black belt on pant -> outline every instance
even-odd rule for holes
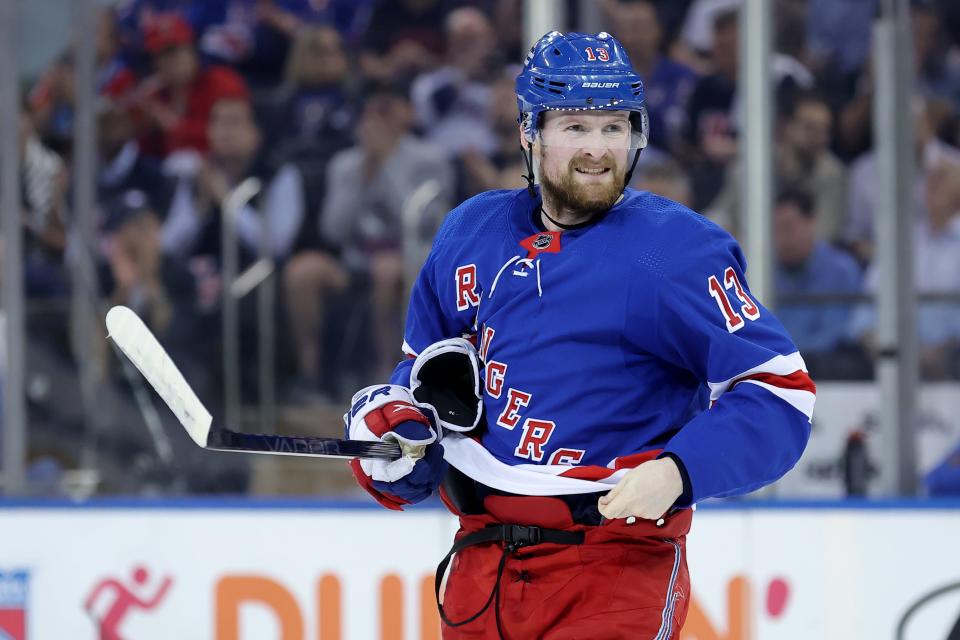
[[[435,596],[440,617],[448,626],[457,627],[470,623],[482,615],[494,600],[496,624],[499,636],[503,638],[499,604],[500,581],[508,555],[523,547],[546,543],[566,545],[582,545],[586,535],[581,531],[569,531],[531,526],[500,524],[486,527],[468,534],[456,541],[448,553],[438,566],[435,576]],[[441,582],[453,555],[467,547],[492,542],[506,542],[498,565],[495,583],[490,595],[480,610],[473,615],[461,621],[452,621],[446,616],[439,598]]]
[[[528,497],[495,489],[468,477],[454,467],[450,467],[443,480],[442,486],[448,500],[453,504],[455,513],[466,515],[480,515],[486,513],[484,499],[489,496]],[[565,494],[549,496],[563,501],[567,505],[574,523],[591,526],[600,526],[604,520],[599,512],[597,501],[602,491],[588,494]]]

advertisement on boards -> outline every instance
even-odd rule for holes
[[[960,535],[960,511],[916,510],[763,509],[751,510],[702,509],[698,512],[687,546],[694,595],[682,640],[799,640],[815,638],[853,640],[947,640],[960,619],[960,563],[951,560],[951,541]],[[896,633],[909,609],[932,591],[952,585],[956,588],[925,605],[907,619],[900,637]]]
[[[369,509],[319,510],[279,509],[110,509],[23,509],[0,511],[3,546],[0,565],[29,568],[29,597],[23,573],[0,573],[0,639],[57,640],[201,639],[232,640],[332,640],[390,638],[440,638],[433,592],[433,566],[448,550],[456,522],[441,510],[399,513]]]
[[[0,512],[4,546],[0,562],[0,640],[147,640],[440,640],[433,592],[433,569],[448,549],[456,524],[443,510],[422,509],[402,514],[371,509],[63,509],[6,509]],[[709,507],[698,510],[687,544],[693,589],[682,640],[807,640],[814,638],[932,640],[946,637],[960,625],[960,564],[947,560],[960,533],[960,511],[926,509],[740,509]]]

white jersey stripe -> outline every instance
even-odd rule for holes
[[[795,389],[785,389],[780,387],[756,380],[744,380],[743,383],[754,384],[763,388],[786,402],[805,415],[808,419],[812,421],[816,395],[808,391]]]
[[[441,443],[444,449],[444,457],[449,463],[472,479],[499,490],[522,495],[541,496],[603,492],[611,490],[629,469],[614,470],[606,477],[596,481],[565,477],[558,475],[572,468],[567,465],[542,465],[528,464],[510,465],[500,461],[475,440],[456,433],[444,434]]]
[[[797,371],[807,371],[806,364],[798,351],[787,355],[779,355],[753,368],[749,369],[721,382],[707,382],[710,389],[710,401],[714,402],[735,382],[740,379],[754,374],[763,373],[786,376]]]
[[[414,358],[416,358],[418,355],[407,342],[405,339],[402,345],[402,352],[405,354]]]

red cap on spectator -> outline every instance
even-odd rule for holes
[[[194,34],[192,28],[182,16],[176,13],[162,13],[151,17],[144,25],[143,29],[144,39],[144,49],[152,55],[173,47],[194,43]]]
[[[135,75],[130,69],[123,67],[115,72],[101,87],[95,106],[98,115],[103,115],[110,112],[129,109],[131,99],[138,80]]]

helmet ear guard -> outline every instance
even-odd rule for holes
[[[640,150],[645,149],[649,142],[649,116],[645,105],[641,105],[640,109],[636,111],[631,111],[630,118],[634,133],[638,138],[636,146],[632,147]]]

